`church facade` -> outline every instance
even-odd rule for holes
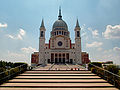
[[[58,20],[55,21],[53,25],[52,30],[50,33],[51,37],[50,35],[49,43],[45,43],[45,33],[46,29],[44,25],[44,21],[42,19],[42,22],[40,28],[39,47],[39,52],[35,52],[36,56],[37,59],[36,59],[31,62],[36,62],[37,64],[44,65],[50,63],[65,63],[78,64],[82,64],[81,49],[81,40],[80,31],[81,29],[79,25],[78,19],[77,18],[75,29],[74,28],[75,36],[75,43],[73,43],[71,42],[70,33],[68,29],[68,27],[66,23],[62,18],[61,11],[61,9],[59,9],[59,11]],[[36,63],[31,63],[34,64]]]

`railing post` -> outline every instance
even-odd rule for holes
[[[104,76],[104,80],[106,76],[105,75],[105,70],[103,70]]]
[[[8,70],[8,81],[10,78],[10,70]]]
[[[113,74],[113,84],[115,87],[115,76]]]

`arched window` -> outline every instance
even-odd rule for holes
[[[81,32],[77,31],[77,37],[80,37],[80,33]]]
[[[59,31],[59,34],[61,34],[61,31]]]
[[[63,32],[62,30],[62,34],[63,36]]]
[[[53,33],[56,35],[56,32]]]
[[[43,37],[43,31],[41,31],[41,35],[39,36]]]

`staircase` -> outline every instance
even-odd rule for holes
[[[67,71],[68,67],[64,66],[64,65],[62,66],[54,66],[53,69],[53,70],[50,71],[45,69],[41,70],[41,67],[35,69],[30,71],[26,71],[25,73],[21,74],[20,75],[5,83],[0,86],[0,90],[119,90],[112,85],[108,83],[104,80],[89,71],[85,70],[75,71],[76,70],[70,71],[72,70],[68,70]],[[62,69],[62,70],[55,71],[54,69],[57,68],[59,68],[57,67],[64,67],[64,68],[65,70]],[[72,67],[72,68],[77,66],[69,66]],[[66,67],[67,69],[65,69],[65,67]],[[49,65],[48,68],[50,67]]]

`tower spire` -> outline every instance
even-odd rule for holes
[[[79,24],[78,20],[77,18],[76,27],[80,27]]]
[[[59,8],[59,13],[58,20],[62,20],[61,11],[61,5]]]
[[[41,27],[44,27],[44,20],[42,19]]]

